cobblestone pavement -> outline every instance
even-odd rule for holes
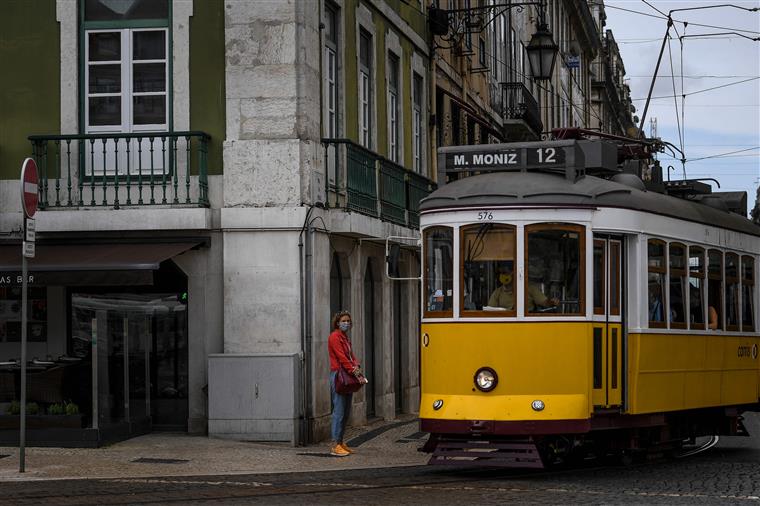
[[[376,504],[465,504],[513,502],[519,504],[760,504],[760,424],[756,415],[750,414],[747,421],[748,430],[756,435],[750,438],[722,438],[716,447],[694,456],[675,460],[658,460],[628,467],[591,465],[587,468],[555,471],[493,470],[472,470],[423,466],[394,467],[393,459],[405,454],[410,465],[420,443],[413,421],[380,426],[381,431],[355,433],[358,455],[343,459],[325,457],[323,449],[294,449],[293,461],[302,463],[296,472],[208,473],[202,476],[161,474],[169,465],[150,464],[154,474],[137,475],[126,473],[116,478],[47,480],[38,476],[31,480],[5,479],[0,485],[4,504],[145,504],[206,503],[329,504],[359,503]]]

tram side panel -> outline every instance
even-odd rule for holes
[[[630,414],[638,414],[757,403],[758,399],[759,380],[757,355],[752,353],[760,344],[760,339],[754,337],[711,334],[630,333],[629,338],[629,358]]]
[[[453,420],[536,421],[588,420],[591,412],[592,329],[590,322],[516,323],[423,323],[421,329],[423,340],[421,347],[422,392],[420,418],[439,421]],[[498,374],[498,384],[491,392],[482,392],[475,387],[474,376],[481,367],[491,367]],[[531,405],[536,400],[543,401],[544,409],[536,410]],[[439,409],[433,409],[437,401],[444,401]]]

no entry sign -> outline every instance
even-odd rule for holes
[[[27,218],[32,218],[36,212],[38,204],[38,174],[36,162],[31,158],[26,158],[23,163],[21,171],[21,198],[22,208]]]

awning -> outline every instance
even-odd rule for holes
[[[35,258],[27,260],[29,272],[74,271],[155,270],[159,268],[160,263],[184,252],[200,244],[199,242],[182,242],[178,243],[159,242],[155,243],[84,244],[37,244]],[[20,244],[0,246],[0,271],[20,271],[22,258]]]

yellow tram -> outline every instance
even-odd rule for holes
[[[687,439],[709,434],[744,435],[740,413],[758,408],[760,377],[758,311],[760,228],[746,218],[746,195],[710,193],[710,186],[696,180],[664,182],[647,143],[579,139],[441,148],[439,152],[439,188],[420,203],[420,223],[422,236],[421,429],[431,435],[423,450],[431,453],[430,464],[466,464],[538,467],[590,454],[629,454],[650,448],[674,449]]]

